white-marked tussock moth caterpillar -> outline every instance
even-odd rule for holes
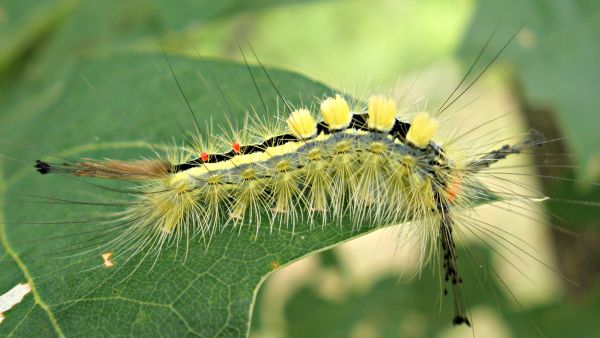
[[[440,125],[434,114],[420,111],[408,117],[400,117],[395,100],[381,95],[371,95],[365,104],[357,103],[351,105],[340,93],[330,97],[316,98],[305,107],[292,107],[282,95],[285,128],[260,123],[260,113],[240,130],[234,130],[232,137],[212,136],[206,141],[198,134],[195,138],[195,147],[183,154],[176,149],[167,158],[152,160],[89,160],[54,162],[38,160],[34,166],[40,174],[63,174],[139,182],[134,198],[123,212],[113,215],[116,221],[126,225],[126,230],[105,245],[120,256],[134,256],[139,254],[156,259],[164,247],[171,244],[186,246],[190,240],[210,241],[224,232],[240,230],[244,226],[256,227],[256,236],[269,236],[261,233],[261,224],[267,222],[269,234],[284,228],[293,230],[297,222],[303,222],[316,231],[325,226],[345,226],[348,222],[358,229],[366,223],[376,227],[397,224],[410,240],[409,246],[429,248],[421,259],[425,262],[432,258],[442,265],[445,293],[451,290],[455,311],[453,323],[470,325],[462,294],[462,284],[454,236],[459,214],[492,197],[479,181],[479,174],[508,156],[542,144],[544,139],[534,131],[515,142],[503,144],[491,151],[471,156],[453,157],[444,146],[435,141]],[[322,115],[317,119],[311,107],[318,107]],[[227,151],[210,151],[223,148],[223,144],[231,148]],[[201,128],[194,116],[197,132]]]
[[[161,135],[160,142],[177,138],[177,145],[136,144],[137,150],[123,154],[118,149],[134,145],[126,141],[145,139],[159,124],[150,113],[121,135],[96,135],[99,144],[68,141],[53,143],[52,150],[65,152],[36,154],[36,169],[44,175],[21,175],[29,185],[36,186],[37,201],[50,203],[21,219],[8,210],[8,242],[16,248],[9,255],[26,257],[24,266],[33,265],[28,253],[42,255],[34,240],[58,240],[57,250],[69,256],[54,269],[32,268],[34,294],[56,312],[56,325],[68,331],[71,317],[85,317],[84,302],[128,302],[142,307],[159,304],[183,317],[191,332],[207,336],[231,336],[244,334],[227,331],[231,322],[244,322],[241,309],[218,307],[194,322],[188,318],[219,302],[207,298],[220,296],[234,304],[249,303],[253,296],[230,287],[253,273],[263,278],[267,273],[257,268],[274,270],[310,252],[317,251],[353,236],[327,242],[323,238],[336,231],[358,234],[389,225],[399,230],[398,244],[420,257],[419,269],[427,262],[441,271],[442,291],[455,309],[454,324],[472,324],[467,297],[475,279],[464,280],[464,268],[475,266],[468,255],[458,254],[455,244],[467,232],[514,247],[515,236],[473,220],[469,214],[474,206],[500,198],[500,206],[509,206],[514,200],[532,202],[538,195],[516,192],[517,181],[480,182],[495,176],[513,155],[532,151],[545,142],[536,131],[506,139],[492,136],[487,139],[469,138],[470,128],[446,118],[453,112],[443,112],[465,93],[460,90],[442,106],[412,105],[380,91],[356,97],[337,90],[306,91],[298,85],[299,99],[278,88],[288,83],[259,67],[248,67],[248,72],[225,76],[204,73],[194,80],[216,82],[214,100],[223,98],[221,109],[210,109],[196,100],[205,93],[173,79],[198,115],[187,116],[181,125]],[[242,76],[253,85],[254,105],[248,105],[243,95],[229,95],[230,86]],[[72,230],[68,238],[64,232],[27,237],[18,223]],[[68,136],[54,133],[52,123],[44,122],[48,128],[29,138],[40,145],[53,136],[55,140],[69,140]],[[81,71],[79,86],[88,86],[92,97],[102,85],[89,71]],[[91,112],[78,123],[97,123],[94,111],[103,105],[95,104],[71,109],[77,112]],[[56,288],[73,289],[78,297],[54,297],[46,280],[55,280]],[[65,215],[47,217],[47,211],[63,204],[68,206]],[[137,107],[139,98],[128,98],[124,116]],[[182,299],[196,311],[182,311],[175,305]],[[207,288],[191,297],[198,279]],[[145,86],[150,72],[145,73],[133,83]],[[168,70],[160,56],[155,69]],[[147,281],[158,286],[147,288],[144,273],[154,276]],[[130,60],[131,74],[136,74],[135,60]],[[213,313],[223,314],[221,319],[212,322]],[[103,98],[119,97],[118,89]],[[239,118],[238,111],[256,111]],[[108,296],[103,290],[107,285],[113,288]],[[118,130],[118,123],[103,123]],[[164,90],[145,95],[165,95]],[[211,117],[220,122],[212,128]],[[179,146],[180,140],[188,138],[187,144]],[[179,294],[168,294],[172,290],[184,290]],[[24,160],[30,172],[32,161]],[[136,296],[134,289],[147,291]],[[169,107],[156,110],[170,113]],[[19,247],[19,239],[29,245]],[[460,82],[468,89],[473,84]],[[72,128],[68,133],[83,133]],[[260,284],[257,277],[249,283]],[[81,149],[66,149],[74,145]]]

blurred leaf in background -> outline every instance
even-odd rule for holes
[[[284,337],[463,337],[472,335],[471,329],[464,327],[453,327],[444,314],[451,313],[451,304],[440,295],[438,281],[430,276],[408,280],[398,280],[397,276],[389,275],[380,279],[367,290],[359,290],[347,284],[339,283],[336,287],[349,289],[345,295],[338,299],[332,299],[321,292],[319,287],[306,286],[299,289],[289,300],[285,308],[285,317],[288,324]],[[481,275],[483,270],[471,267],[465,269],[464,279],[476,283],[470,288],[469,301],[475,323],[474,328],[476,337],[533,337],[539,335],[535,325],[539,325],[545,337],[592,337],[600,333],[595,324],[600,312],[597,305],[600,300],[598,292],[591,293],[589,298],[579,304],[565,304],[557,302],[532,309],[525,313],[511,300],[503,299],[505,292],[501,283],[489,283]],[[478,250],[484,253],[481,265],[491,264],[488,248],[473,247],[469,250]],[[343,270],[339,264],[334,269],[345,278]],[[461,252],[462,257],[468,252]]]
[[[464,38],[459,54],[463,59],[468,60],[467,55],[475,55],[488,37],[486,33],[497,25],[501,27],[500,36],[512,27],[524,25],[503,61],[511,66],[508,81],[512,86],[514,94],[520,102],[523,115],[530,127],[540,131],[551,141],[536,156],[537,172],[541,179],[543,192],[557,201],[548,203],[550,214],[559,216],[551,220],[560,228],[552,228],[555,247],[561,270],[565,275],[580,283],[582,287],[573,287],[570,283],[571,294],[583,297],[587,289],[596,287],[600,278],[600,224],[597,207],[591,207],[600,200],[600,189],[589,182],[598,182],[600,175],[600,152],[599,148],[600,104],[598,80],[600,76],[600,2],[591,0],[563,1],[509,1],[501,2],[482,0],[478,4],[469,28]],[[566,234],[562,229],[576,232],[576,237]]]
[[[567,142],[577,155],[578,165],[577,175],[589,180],[597,180],[600,176],[600,150],[596,147],[598,138],[597,130],[589,128],[600,125],[600,116],[598,109],[597,80],[600,76],[598,61],[600,54],[600,2],[592,0],[556,1],[502,1],[483,0],[478,2],[473,18],[463,40],[459,55],[464,58],[478,52],[496,26],[500,26],[500,36],[524,24],[504,61],[514,66],[513,73],[516,89],[528,104],[540,109],[550,110],[555,117],[557,131],[562,135],[569,136]],[[542,115],[530,117],[532,120],[543,119]],[[492,46],[491,53],[499,48]]]

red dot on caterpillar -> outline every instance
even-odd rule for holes
[[[234,142],[232,145],[232,148],[235,153],[240,153],[240,144],[238,142]]]
[[[452,180],[448,186],[446,190],[447,198],[449,202],[453,202],[461,191],[461,180],[460,176],[455,176]]]
[[[208,161],[209,156],[208,153],[204,152],[202,152],[200,156],[201,161],[204,162]]]

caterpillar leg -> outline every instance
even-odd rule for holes
[[[452,232],[452,223],[451,216],[447,210],[442,212],[440,220],[440,239],[443,257],[444,279],[445,284],[444,294],[447,294],[447,288],[449,283],[451,287],[454,301],[454,308],[455,314],[453,320],[453,324],[456,325],[466,324],[467,326],[471,326],[470,320],[468,319],[465,308],[464,299],[462,292],[462,287],[463,281],[459,274],[457,260],[456,248],[455,245]]]
[[[459,274],[456,247],[453,235],[453,223],[450,203],[448,199],[443,197],[441,191],[434,191],[434,195],[437,212],[439,216],[439,238],[443,256],[444,286],[444,295],[448,294],[449,285],[452,290],[454,309],[453,325],[472,325],[467,315],[464,297],[462,294],[462,287],[463,281]]]

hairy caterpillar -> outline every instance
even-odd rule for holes
[[[261,337],[402,337],[447,336],[516,337],[535,336],[526,320],[539,324],[546,336],[589,337],[596,326],[593,309],[576,306],[600,300],[584,289],[561,283],[548,265],[591,288],[598,270],[598,233],[591,226],[583,229],[582,213],[566,200],[598,201],[598,195],[584,197],[563,180],[577,177],[573,164],[583,171],[592,152],[581,152],[581,133],[597,123],[595,89],[594,7],[536,2],[381,2],[303,2],[278,9],[253,10],[235,18],[233,2],[193,2],[194,9],[151,0],[119,7],[120,2],[71,2],[58,17],[50,1],[28,6],[0,5],[0,21],[10,41],[23,41],[0,48],[2,56],[24,56],[0,70],[5,88],[0,93],[0,294],[27,285],[32,290],[9,311],[0,300],[0,336],[179,336],[224,337],[244,336],[248,326]],[[452,327],[452,294],[445,296],[441,241],[424,237],[440,227],[437,216],[410,214],[418,199],[429,200],[430,189],[416,190],[423,176],[405,180],[401,203],[373,201],[369,194],[350,194],[352,203],[368,205],[361,214],[350,208],[335,216],[336,200],[326,199],[328,209],[311,208],[305,181],[300,183],[301,196],[288,214],[275,210],[273,193],[263,188],[260,226],[254,217],[232,213],[234,197],[228,198],[213,229],[209,217],[199,222],[215,232],[177,227],[170,232],[155,228],[156,222],[132,231],[133,226],[161,211],[145,207],[136,215],[123,211],[140,205],[140,198],[155,199],[148,190],[161,188],[157,179],[130,180],[58,174],[40,175],[32,166],[35,160],[62,165],[110,160],[117,162],[158,159],[176,165],[233,150],[233,144],[252,145],[291,132],[286,122],[291,112],[305,106],[319,123],[320,102],[341,92],[353,112],[366,115],[369,95],[385,93],[397,103],[397,119],[410,125],[418,112],[430,111],[440,126],[432,140],[454,164],[455,173],[472,159],[528,138],[520,134],[531,128],[541,131],[551,144],[537,149],[525,149],[471,175],[474,188],[461,181],[440,192],[452,200],[452,235],[456,248],[465,314],[473,327]],[[531,17],[506,57],[442,115],[437,114],[438,105],[452,92],[464,74],[457,64],[479,51],[495,21],[508,28],[520,24],[522,14]],[[254,42],[282,94],[278,96],[259,68],[225,62],[229,58],[241,61],[230,32],[241,32]],[[201,131],[188,115],[167,66],[154,42],[158,41],[169,51],[188,97]],[[275,67],[298,72],[330,86],[306,85],[305,77],[284,76]],[[394,217],[376,210],[393,210],[402,205],[407,222],[394,226]],[[557,232],[557,225],[582,235],[580,239]],[[538,124],[553,117],[558,133]],[[209,57],[205,60],[194,55],[194,46]],[[246,125],[242,122],[248,110],[256,110]],[[585,144],[597,152],[597,137]],[[588,217],[596,227],[597,211]],[[203,19],[216,14],[214,25]],[[356,152],[363,163],[367,151]],[[254,87],[267,103],[264,109]],[[502,200],[487,204],[494,194]],[[387,184],[388,170],[379,177]],[[508,116],[490,123],[499,113]],[[559,185],[566,193],[548,188]],[[252,87],[252,71],[258,83]],[[397,88],[408,93],[389,93]]]
[[[71,163],[54,163],[38,160],[35,166],[41,174],[59,173],[87,177],[141,181],[135,200],[128,209],[116,216],[117,221],[128,224],[128,230],[112,241],[115,252],[134,254],[147,251],[157,256],[166,243],[197,237],[207,240],[225,230],[255,224],[257,233],[263,217],[267,218],[271,231],[303,221],[317,227],[330,223],[339,223],[346,217],[358,228],[365,222],[376,224],[405,224],[405,231],[431,250],[423,259],[432,257],[442,262],[445,280],[454,295],[455,316],[452,323],[470,325],[461,293],[462,285],[453,235],[459,213],[487,195],[478,181],[478,173],[506,157],[543,142],[540,135],[532,133],[516,144],[506,144],[493,151],[472,157],[454,158],[444,147],[433,141],[439,127],[438,121],[427,112],[418,112],[410,121],[399,117],[395,101],[383,96],[370,96],[367,107],[357,104],[351,107],[343,95],[323,99],[319,104],[323,120],[318,122],[307,108],[294,109],[288,106],[287,129],[283,131],[272,131],[267,138],[260,132],[265,126],[234,139],[228,152],[206,151],[225,141],[213,139],[205,143],[197,139],[198,149],[176,160],[143,160],[130,162],[115,160],[87,160]],[[264,139],[258,143],[240,142],[256,133]]]
[[[496,140],[500,144],[480,154],[481,146],[475,146],[472,150],[453,147],[452,141],[461,139],[462,134],[445,140],[436,134],[439,125],[440,133],[449,129],[443,122],[417,110],[417,114],[401,114],[389,98],[374,95],[366,104],[349,102],[343,96],[333,95],[323,100],[320,96],[308,102],[308,110],[286,105],[280,117],[286,127],[267,121],[262,123],[263,111],[247,126],[235,128],[232,136],[214,136],[205,141],[196,135],[192,149],[174,147],[158,160],[125,161],[113,160],[41,160],[35,164],[41,173],[66,173],[82,178],[94,177],[133,182],[135,188],[121,191],[133,197],[124,213],[111,214],[111,220],[125,231],[116,238],[100,238],[103,243],[93,245],[110,251],[102,254],[105,268],[111,265],[111,255],[119,268],[134,256],[157,257],[168,246],[183,245],[196,240],[209,242],[226,232],[237,232],[255,226],[256,236],[270,236],[301,223],[309,224],[315,233],[322,227],[358,227],[403,223],[399,227],[406,236],[400,238],[401,243],[423,251],[422,262],[432,259],[439,260],[452,286],[456,306],[455,322],[467,324],[471,321],[466,311],[453,243],[457,233],[470,226],[461,215],[472,206],[490,197],[477,180],[488,172],[487,166],[511,154],[542,143],[541,137],[534,133],[516,142]],[[311,116],[323,106],[322,121]],[[108,154],[109,158],[136,158],[136,154],[126,157]],[[271,264],[274,270],[279,263],[275,260]],[[258,227],[262,223],[268,223],[266,228]]]

